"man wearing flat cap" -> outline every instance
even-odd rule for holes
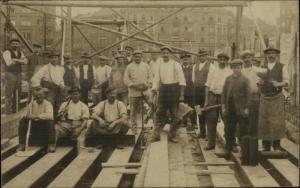
[[[241,73],[243,62],[241,59],[236,59],[230,62],[230,68],[234,71],[231,75],[226,78],[223,88],[222,97],[222,112],[224,119],[224,124],[225,124],[224,128],[226,144],[225,149],[226,149],[225,153],[225,157],[228,158],[230,157],[230,151],[236,152],[235,145],[235,135],[238,124],[239,126],[240,137],[246,136],[247,132],[247,127],[248,129],[247,122],[249,113],[250,97],[250,91],[249,80]]]
[[[125,61],[126,57],[120,54],[116,57],[116,64],[112,66],[112,69],[110,77],[108,82],[109,87],[117,88],[118,90],[117,89],[118,94],[117,95],[117,99],[125,103],[126,104],[128,104],[128,89],[125,83],[124,82],[124,75],[126,67]]]
[[[95,83],[96,76],[95,75],[96,70],[95,69],[91,62],[91,56],[90,58],[86,52],[81,56],[81,59],[82,63],[79,67],[79,78],[78,78],[80,86],[81,92],[81,100],[86,104],[88,104],[88,94],[91,89]]]
[[[116,140],[116,147],[120,149],[124,148],[120,142],[120,137],[125,134],[126,134],[129,128],[129,124],[127,116],[127,110],[125,104],[121,101],[117,100],[117,89],[113,87],[109,87],[106,92],[107,95],[107,99],[101,102],[94,108],[94,112],[91,117],[93,119],[93,123],[89,126],[87,131],[86,138],[90,138],[99,134],[102,135],[117,135]]]
[[[108,65],[107,66],[108,58],[105,56],[99,56],[98,59],[99,65],[96,69],[96,87],[100,89],[101,95],[101,100],[105,100],[106,98],[106,90],[108,87],[108,80],[110,76],[112,68]]]
[[[285,137],[285,129],[284,106],[284,96],[282,92],[283,88],[288,86],[289,82],[289,75],[287,70],[287,66],[279,62],[279,58],[280,50],[273,48],[268,48],[264,50],[266,61],[262,66],[267,72],[258,74],[262,80],[259,84],[259,89],[261,94],[260,99],[259,111],[258,130],[258,138],[262,139],[263,147],[263,151],[270,151],[272,145],[274,150],[280,150],[280,139]]]
[[[223,88],[226,78],[233,73],[227,65],[229,60],[229,56],[225,53],[221,53],[217,55],[218,61],[217,59],[218,63],[217,65],[211,65],[211,66],[208,73],[207,80],[205,84],[206,87],[205,100],[204,106],[208,106],[207,107],[215,105],[221,104],[221,97],[223,90]],[[216,142],[216,128],[218,121],[218,120],[221,115],[221,107],[217,108],[213,108],[206,111],[207,134],[208,141],[207,146],[203,149],[208,150],[212,150],[215,148]]]
[[[34,96],[35,96],[34,100],[30,102],[26,116],[20,120],[19,129],[19,150],[24,152],[25,148],[26,132],[27,132],[28,126],[29,121],[31,121],[31,133],[34,135],[39,137],[39,139],[47,139],[48,147],[48,151],[50,152],[54,152],[55,150],[54,146],[55,138],[55,134],[53,120],[54,119],[53,114],[53,108],[51,103],[45,99],[44,100],[46,90],[44,88],[40,88],[36,90],[35,91]]]
[[[10,46],[8,50],[4,51],[3,56],[4,63],[5,77],[5,112],[6,114],[10,114],[16,112],[16,92],[17,92],[21,93],[21,89],[20,84],[21,86],[22,72],[22,66],[27,64],[27,59],[24,55],[24,54],[20,48],[20,40],[18,39],[11,39],[9,43]]]
[[[125,63],[126,65],[130,64],[133,60],[133,54],[134,50],[133,47],[129,46],[127,46],[123,49],[125,49],[126,55]]]
[[[159,62],[158,68],[154,80],[152,89],[154,96],[158,94],[158,105],[156,113],[156,121],[152,137],[152,141],[160,141],[160,135],[161,131],[165,124],[167,119],[167,112],[169,112],[171,119],[171,124],[169,133],[168,137],[169,141],[174,142],[179,142],[176,138],[176,134],[178,127],[178,120],[176,116],[178,110],[179,102],[184,100],[184,88],[186,85],[185,77],[180,64],[170,58],[170,54],[172,51],[171,47],[163,46],[161,49],[161,53],[162,57]]]
[[[151,75],[150,68],[148,64],[144,62],[142,62],[142,51],[136,49],[133,53],[133,62],[127,66],[127,67],[124,74],[124,82],[128,87],[128,94],[130,106],[130,115],[131,127],[134,133],[137,133],[137,124],[142,121],[141,117],[141,113],[143,109],[143,99],[147,97],[148,99],[149,95],[149,91],[151,79]]]
[[[253,136],[257,136],[257,132],[259,109],[259,94],[257,84],[258,83],[260,79],[257,75],[257,72],[259,68],[253,65],[254,61],[253,62],[254,53],[253,53],[249,50],[244,50],[246,51],[242,52],[241,57],[243,61],[243,65],[242,74],[249,80],[250,90],[250,97],[249,116],[248,123],[248,130],[247,134]]]
[[[74,87],[69,90],[70,99],[67,101],[61,104],[59,111],[58,117],[58,121],[55,126],[56,138],[56,143],[58,139],[65,137],[69,137],[73,140],[77,140],[78,142],[78,146],[83,146],[84,144],[84,137],[85,133],[83,131],[87,126],[87,121],[90,116],[89,111],[89,110],[86,104],[81,101],[80,100],[80,90],[78,87]]]
[[[208,60],[208,53],[205,49],[200,49],[198,52],[197,60],[195,65],[194,65],[192,74],[192,78],[194,85],[195,101],[195,105],[199,105],[204,108],[205,97],[206,99],[205,92],[205,84],[207,80],[209,69],[210,71],[211,64]],[[199,120],[200,134],[196,136],[200,138],[206,138],[206,115],[205,111],[200,115],[198,116]]]
[[[60,63],[59,58],[60,54],[53,52],[55,51],[51,51],[48,55],[49,64],[43,66],[39,71],[35,73],[31,80],[31,83],[32,87],[43,87],[48,89],[49,91],[47,96],[47,100],[53,105],[54,113],[54,117],[56,117],[57,112],[60,105],[63,99],[63,95],[65,87],[63,76],[64,76],[65,72],[64,68],[58,63]]]

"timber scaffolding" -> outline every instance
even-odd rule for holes
[[[29,157],[19,157],[15,156],[18,145],[18,137],[1,141],[1,174],[3,187],[246,187],[262,187],[299,186],[299,172],[298,168],[299,158],[299,147],[287,139],[282,139],[282,149],[287,152],[287,157],[280,159],[270,159],[260,156],[259,165],[252,167],[241,165],[240,157],[237,153],[231,156],[234,162],[217,157],[213,151],[204,151],[205,144],[203,141],[194,138],[195,132],[186,131],[185,128],[181,128],[178,133],[180,142],[176,144],[168,142],[166,138],[168,128],[163,132],[161,142],[147,143],[146,148],[140,147],[140,141],[144,139],[139,132],[134,138],[136,143],[121,150],[109,147],[92,151],[84,148],[79,154],[74,146],[58,147],[55,153],[47,153],[45,148],[40,146],[31,146],[30,150],[35,154]],[[66,33],[70,32],[70,26],[77,24],[85,25],[97,29],[123,36],[125,38],[101,50],[94,49],[94,53],[90,54],[90,57],[103,52],[131,38],[160,46],[167,45],[159,41],[155,41],[153,37],[144,32],[151,27],[183,10],[184,8],[237,6],[236,33],[235,43],[239,43],[239,31],[243,7],[247,6],[251,8],[250,1],[132,1],[91,1],[87,2],[77,1],[16,1],[7,1],[3,5],[12,6],[18,6],[60,18],[64,21],[64,29],[62,55],[66,51],[70,53],[71,37]],[[132,34],[127,34],[100,26],[90,20],[79,20],[71,18],[70,7],[138,8],[180,8],[157,22],[142,29],[130,22],[129,23],[139,31]],[[66,16],[50,13],[30,6],[62,6],[69,7]],[[224,128],[222,122],[218,126],[218,141],[216,153],[222,153],[224,144]],[[189,50],[171,46],[176,51],[197,55],[197,53]],[[261,43],[265,47],[264,41],[254,15],[252,14],[257,28]],[[31,46],[21,34],[19,36],[30,51]],[[153,125],[149,124],[147,128],[149,130]],[[142,32],[145,37],[138,37]],[[146,138],[150,133],[146,133]],[[118,12],[111,10],[116,12],[122,18]]]

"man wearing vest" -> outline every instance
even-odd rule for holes
[[[87,121],[90,116],[89,110],[87,106],[87,105],[80,101],[80,90],[78,87],[74,87],[69,90],[70,98],[69,100],[61,104],[59,111],[58,117],[57,119],[59,120],[55,126],[56,137],[55,140],[55,146],[57,141],[57,140],[64,137],[71,137],[72,140],[77,140],[78,148],[78,149],[82,146],[84,146],[84,137],[85,133],[83,132],[84,130],[87,126]]]
[[[126,54],[126,58],[125,62],[126,66],[132,62],[133,60],[133,53],[134,49],[130,46],[126,46],[125,48]]]
[[[110,76],[112,68],[108,65],[107,64],[107,63],[109,59],[105,56],[97,56],[99,64],[99,65],[96,69],[96,87],[100,89],[101,94],[101,98],[100,101],[105,100],[106,98],[106,91],[108,87],[108,80]]]
[[[156,113],[156,119],[155,126],[153,131],[152,140],[154,142],[160,140],[160,135],[161,131],[165,124],[167,119],[167,112],[169,112],[171,119],[170,131],[168,136],[168,140],[175,143],[179,141],[176,138],[176,134],[178,126],[178,119],[176,118],[179,102],[184,100],[184,88],[186,84],[183,71],[181,65],[177,62],[171,59],[170,58],[170,53],[172,53],[172,49],[164,45],[161,49],[162,57],[160,60],[158,69],[155,75],[152,91],[153,91],[154,96],[158,94],[158,105]]]
[[[203,50],[199,50],[198,55],[199,53],[196,64],[193,66],[192,79],[192,80],[194,84],[194,92],[195,98],[194,96],[195,105],[199,105],[204,108],[205,97],[206,99],[205,92],[205,85],[210,67],[210,62],[208,62],[208,55],[207,51]],[[200,115],[198,117],[199,121],[200,133],[198,136],[200,138],[205,138],[206,136],[206,115],[205,111]]]
[[[244,63],[243,65],[242,74],[249,80],[250,90],[250,98],[249,113],[248,124],[246,134],[250,136],[257,136],[258,117],[259,113],[259,94],[257,84],[258,83],[260,79],[257,75],[257,72],[259,68],[253,65],[254,61],[253,62],[254,53],[253,53],[249,50],[245,50],[245,51],[241,53],[241,57]]]
[[[23,65],[27,64],[27,60],[23,53],[20,49],[20,43],[19,39],[11,39],[9,43],[11,48],[7,50],[3,53],[3,57],[5,65],[5,112],[6,114],[10,114],[14,112],[16,112],[16,104],[17,106],[16,99],[16,92],[20,93],[21,76],[22,70],[22,65]]]
[[[88,104],[88,94],[95,82],[95,68],[91,63],[91,59],[86,52],[81,56],[82,62],[82,63],[79,67],[79,78],[81,93],[81,101],[85,103],[86,104]]]
[[[183,53],[180,58],[182,59],[182,68],[185,78],[186,82],[186,86],[184,92],[184,102],[190,106],[192,109],[194,106],[194,85],[192,81],[192,74],[193,66],[191,58],[191,55],[189,54]],[[196,115],[194,110],[191,115],[184,118],[182,123],[186,125],[187,125],[187,129],[190,130],[194,129],[196,124]]]
[[[65,54],[64,57],[64,70],[65,68],[64,80],[65,86],[69,88],[68,89],[72,88],[76,86],[75,79],[76,81],[75,71],[72,64],[72,58],[70,54]]]
[[[142,62],[142,53],[140,50],[136,50],[133,54],[133,62],[127,66],[127,67],[124,74],[124,82],[128,87],[128,94],[130,105],[130,115],[131,127],[133,131],[133,133],[137,133],[137,127],[138,121],[140,124],[142,120],[141,117],[141,113],[143,109],[143,101],[144,99],[149,100],[149,92],[147,92],[150,86],[151,76],[150,68],[148,64],[144,62]]]
[[[59,65],[59,54],[52,52],[50,52],[48,56],[50,63],[42,67],[39,71],[35,73],[31,80],[31,83],[32,87],[43,87],[48,89],[49,91],[47,96],[47,100],[53,105],[54,113],[55,118],[59,108],[59,107],[62,101],[63,100],[62,95],[64,92],[65,86],[63,77],[65,73],[65,71],[63,67]]]
[[[279,62],[279,58],[280,50],[273,48],[268,48],[263,51],[266,57],[266,62],[262,66],[267,72],[258,74],[263,81],[259,83],[260,93],[261,93],[260,100],[259,110],[258,131],[258,138],[262,139],[263,147],[263,151],[270,151],[271,145],[272,145],[274,150],[280,150],[280,139],[285,136],[284,103],[284,96],[282,92],[283,88],[288,86],[289,82],[289,75],[287,70],[287,66]]]
[[[109,87],[106,92],[107,97],[108,99],[101,102],[94,108],[94,112],[91,117],[93,119],[93,123],[89,126],[86,134],[86,138],[89,138],[98,134],[107,135],[117,135],[116,142],[116,146],[119,150],[123,148],[122,144],[118,143],[120,142],[120,136],[125,135],[127,132],[129,128],[129,124],[127,116],[127,111],[126,107],[124,103],[116,99],[117,93],[117,89],[115,88]]]
[[[229,58],[228,54],[222,53],[221,53],[217,55],[218,61],[218,65],[209,65],[211,66],[208,73],[207,80],[205,86],[206,86],[204,107],[207,107],[221,104],[221,97],[223,89],[224,84],[227,77],[232,74],[232,70],[227,66]],[[216,142],[216,128],[218,121],[219,117],[221,114],[221,107],[216,108],[210,109],[206,111],[207,134],[208,141],[207,146],[203,149],[208,150],[212,150],[215,148]]]

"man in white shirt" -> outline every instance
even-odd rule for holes
[[[126,65],[130,64],[133,60],[133,51],[134,51],[133,47],[129,46],[127,46],[125,47],[126,55],[126,59],[125,63]]]
[[[27,115],[23,118],[20,120],[19,127],[19,145],[20,143],[19,150],[24,152],[25,148],[25,143],[28,126],[29,121],[31,121],[31,133],[34,135],[39,136],[40,139],[47,139],[48,145],[48,150],[49,152],[53,152],[55,151],[54,146],[55,138],[55,134],[53,122],[53,108],[51,103],[47,101],[44,97],[46,91],[43,89],[39,89],[35,91],[35,100],[30,103],[28,108]]]
[[[223,90],[223,88],[226,78],[232,74],[232,70],[228,67],[228,63],[229,57],[226,53],[221,53],[217,55],[218,61],[218,65],[211,65],[211,66],[208,73],[207,80],[205,84],[206,88],[205,93],[205,101],[204,106],[211,106],[221,104],[221,97]],[[208,140],[207,146],[203,149],[208,150],[212,150],[215,148],[216,142],[216,128],[218,121],[219,117],[221,114],[221,107],[217,107],[219,108],[214,108],[206,111],[207,136]]]
[[[266,57],[266,62],[261,66],[266,70],[265,73],[259,73],[258,76],[263,80],[259,84],[259,90],[261,94],[260,99],[259,111],[258,130],[258,138],[262,140],[263,146],[263,150],[270,151],[272,145],[274,150],[280,150],[280,139],[285,137],[285,129],[284,106],[284,96],[282,92],[284,87],[288,87],[289,83],[289,75],[287,70],[287,66],[279,62],[279,58],[280,50],[273,48],[268,48],[263,51]]]
[[[130,106],[130,113],[131,127],[134,133],[137,133],[137,123],[142,121],[141,117],[141,113],[143,109],[143,101],[144,99],[149,100],[149,92],[147,92],[150,86],[150,81],[151,75],[150,68],[148,64],[144,62],[142,62],[142,53],[140,50],[136,50],[133,54],[133,62],[127,66],[127,67],[124,74],[124,82],[128,87],[128,94]]]
[[[83,146],[84,144],[84,135],[85,135],[82,131],[86,128],[87,124],[87,121],[90,115],[89,112],[87,105],[80,101],[80,89],[76,87],[69,89],[69,93],[71,98],[69,101],[62,103],[59,110],[58,119],[59,120],[55,126],[56,138],[56,143],[59,138],[68,137],[66,136],[71,137],[72,140],[77,140],[79,146]]]
[[[129,128],[129,124],[127,116],[127,110],[125,104],[121,101],[117,100],[117,89],[112,87],[109,87],[106,92],[107,96],[108,99],[101,102],[94,108],[94,112],[92,115],[93,122],[89,127],[86,136],[88,138],[90,138],[98,134],[103,135],[117,135],[116,140],[116,146],[118,149],[122,149],[123,147],[121,143],[120,142],[120,137],[125,134],[126,134]]]
[[[65,72],[64,68],[60,65],[59,64],[59,54],[54,52],[50,52],[48,56],[48,58],[50,62],[46,65],[42,67],[39,71],[35,73],[31,80],[31,83],[32,87],[43,87],[48,89],[49,91],[47,96],[47,100],[53,105],[54,111],[54,118],[56,115],[59,107],[62,101],[64,96],[63,96],[65,88],[64,79],[63,79]]]
[[[16,92],[21,93],[20,91],[20,87],[22,78],[22,65],[26,65],[27,64],[27,60],[20,48],[20,40],[18,39],[11,39],[9,43],[11,48],[5,51],[4,50],[3,56],[5,68],[5,112],[6,114],[10,114],[16,112]]]
[[[81,92],[81,100],[86,104],[88,104],[88,94],[91,89],[95,83],[96,77],[95,71],[96,72],[95,68],[92,64],[91,61],[91,57],[89,57],[87,53],[83,53],[82,57],[81,55],[82,63],[79,67],[79,80]]]
[[[183,71],[181,65],[177,62],[171,59],[170,58],[170,53],[172,53],[172,49],[166,46],[161,48],[162,58],[160,59],[159,66],[155,75],[152,91],[155,96],[159,91],[158,100],[158,108],[156,112],[156,122],[152,137],[152,141],[160,141],[160,133],[166,122],[167,110],[169,112],[171,119],[171,124],[170,131],[168,137],[170,142],[177,142],[179,141],[175,138],[178,127],[178,121],[176,116],[178,108],[179,102],[184,100],[184,88],[186,85],[186,83]]]
[[[101,99],[99,100],[104,100],[106,99],[106,95],[105,94],[108,87],[108,80],[110,76],[112,68],[111,67],[107,65],[108,59],[106,56],[98,56],[98,59],[99,65],[96,69],[95,73],[96,79],[96,87],[100,89],[101,91]]]

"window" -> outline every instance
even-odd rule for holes
[[[30,42],[31,38],[31,33],[26,31],[22,32],[21,32],[25,39],[29,40]]]
[[[31,22],[29,21],[21,21],[21,25],[24,26],[31,26]]]

